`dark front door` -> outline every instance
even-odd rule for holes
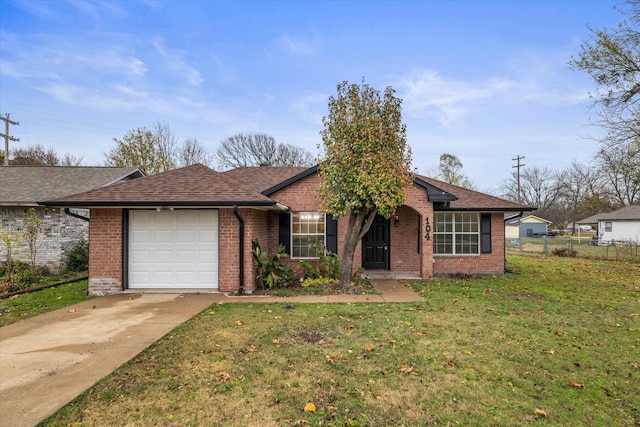
[[[363,254],[363,268],[368,269],[389,269],[389,220],[377,214],[367,234],[363,238],[362,242]]]

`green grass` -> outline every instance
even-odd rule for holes
[[[410,285],[426,299],[420,304],[217,304],[186,322],[42,423],[49,426],[166,425],[282,426],[287,425],[374,426],[460,425],[629,426],[640,424],[640,264],[570,259],[511,257],[508,265],[518,273],[469,279],[442,278]],[[317,407],[316,413],[302,410],[309,401]]]
[[[0,299],[0,307],[5,307],[1,310],[0,319],[0,326],[4,326],[12,323],[50,311],[93,298],[86,295],[87,285],[87,280],[80,281],[58,286],[30,293],[18,295],[4,299]]]

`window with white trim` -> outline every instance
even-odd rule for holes
[[[302,258],[313,259],[318,258],[318,251],[325,247],[325,214],[317,212],[296,212],[291,214],[291,242],[292,258]]]
[[[435,212],[434,216],[433,251],[435,255],[440,255],[444,254],[451,255],[469,254],[476,255],[480,253],[480,225],[479,227],[480,216],[478,213],[470,212]]]
[[[607,232],[612,232],[612,222],[610,221],[606,221],[604,224],[604,231]]]

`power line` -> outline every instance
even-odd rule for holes
[[[19,122],[17,122],[10,120],[10,114],[6,113],[5,117],[0,116],[0,120],[5,121],[5,134],[0,133],[0,137],[3,137],[5,140],[4,163],[4,167],[9,165],[9,141],[19,142],[19,139],[9,135],[9,125],[19,125]]]
[[[520,168],[524,166],[525,166],[525,164],[521,164],[520,161],[521,160],[525,158],[525,156],[523,156],[517,155],[517,157],[512,159],[513,161],[517,161],[517,163],[514,167],[513,165],[512,168],[517,168],[517,193],[518,203],[521,204],[521,194],[520,173]]]

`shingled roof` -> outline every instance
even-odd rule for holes
[[[245,206],[275,206],[276,202],[246,186],[223,173],[217,172],[201,164],[197,164],[141,178],[108,187],[43,202],[48,205],[56,205],[72,207],[113,206],[228,206],[234,205]]]
[[[485,211],[531,211],[537,208],[523,205],[483,193],[451,184],[431,178],[418,175],[418,178],[447,193],[454,195],[456,199],[449,202],[449,206],[445,210],[462,210]],[[435,210],[443,210],[444,208],[438,208]]]
[[[261,193],[286,181],[309,169],[305,167],[281,167],[259,166],[257,167],[242,167],[223,172],[227,176],[232,178],[249,188]]]
[[[597,214],[579,221],[576,221],[577,224],[594,224],[599,221],[606,220],[608,221],[613,220],[640,220],[640,205],[629,205],[615,211],[607,213]]]
[[[142,177],[143,175],[138,168],[132,167],[76,167],[54,166],[2,166],[0,170],[0,206],[37,206],[38,201],[57,198],[106,186],[125,180]]]

